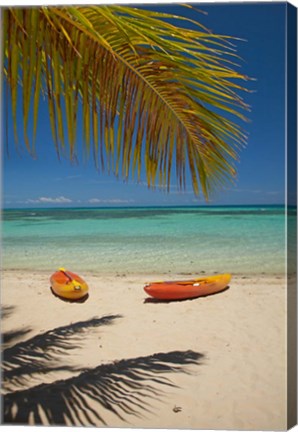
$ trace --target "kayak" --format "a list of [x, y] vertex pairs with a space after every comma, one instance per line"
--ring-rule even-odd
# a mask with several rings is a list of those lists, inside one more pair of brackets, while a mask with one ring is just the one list
[[77, 300], [82, 298], [86, 296], [88, 292], [88, 286], [84, 280], [79, 276], [71, 271], [67, 271], [63, 268], [61, 268], [50, 277], [51, 287], [54, 293], [60, 297], [73, 300]]
[[223, 290], [227, 287], [231, 279], [231, 274], [220, 274], [222, 275], [207, 276], [190, 280], [174, 281], [163, 281], [147, 283], [144, 287], [145, 292], [152, 297], [161, 300], [174, 300], [187, 299], [214, 294]]

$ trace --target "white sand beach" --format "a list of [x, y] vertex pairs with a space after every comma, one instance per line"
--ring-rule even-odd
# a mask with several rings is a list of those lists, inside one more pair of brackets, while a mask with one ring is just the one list
[[[82, 275], [89, 284], [90, 296], [84, 303], [71, 303], [54, 296], [49, 287], [49, 274], [44, 272], [3, 271], [2, 280], [2, 331], [4, 335], [4, 362], [7, 371], [4, 375], [4, 382], [6, 419], [11, 423], [16, 422], [54, 424], [108, 426], [112, 427], [167, 428], [280, 430], [286, 428], [286, 295], [284, 278], [280, 276], [234, 276], [229, 289], [213, 296], [177, 302], [149, 302], [143, 288], [144, 282], [160, 278], [147, 275], [102, 276], [90, 273]], [[182, 277], [177, 274], [172, 279]]]

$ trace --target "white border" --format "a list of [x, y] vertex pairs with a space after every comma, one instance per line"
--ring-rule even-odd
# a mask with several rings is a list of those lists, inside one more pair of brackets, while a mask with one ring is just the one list
[[[5, 6], [19, 6], [60, 5], [65, 5], [69, 4], [74, 5], [85, 5], [89, 4], [97, 5], [106, 4], [154, 4], [193, 3], [201, 4], [200, 3], [214, 4], [219, 3], [229, 3], [227, 4], [236, 3], [280, 3], [282, 0], [263, 0], [259, 1], [251, 0], [245, 0], [241, 1], [237, 0], [189, 0], [184, 1], [182, 0], [143, 0], [139, 1], [135, 0], [94, 0], [84, 2], [83, 0], [51, 0], [43, 1], [33, 0], [29, 1], [15, 0], [0, 0], [0, 7]], [[69, 428], [53, 426], [48, 427], [42, 426], [41, 430], [45, 432], [52, 432], [53, 428], [57, 432], [65, 432], [69, 430], [85, 432], [90, 428], [82, 427]], [[31, 432], [35, 432], [36, 427], [24, 426], [15, 426], [1, 425], [1, 429], [5, 432], [14, 431]], [[126, 430], [128, 431], [137, 432], [141, 429], [117, 428], [99, 428], [102, 430], [106, 430], [110, 432], [122, 432]], [[168, 432], [168, 429], [146, 429], [146, 432]], [[298, 8], [298, 0], [291, 0], [288, 2]], [[286, 149], [286, 159], [287, 157], [287, 132], [285, 137]], [[182, 429], [177, 430], [172, 428], [172, 432], [181, 432]], [[298, 428], [297, 425], [291, 430], [297, 432]], [[284, 182], [287, 187], [287, 175]], [[209, 432], [205, 430], [200, 430], [200, 432]], [[287, 100], [284, 102], [287, 104]], [[286, 105], [285, 112], [287, 109]]]

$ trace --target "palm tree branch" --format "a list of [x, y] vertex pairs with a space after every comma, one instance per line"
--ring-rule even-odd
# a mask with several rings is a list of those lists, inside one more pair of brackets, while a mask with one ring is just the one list
[[[249, 108], [236, 92], [244, 90], [235, 80], [247, 80], [246, 76], [234, 71], [228, 64], [227, 55], [235, 56], [226, 37], [175, 26], [165, 19], [178, 19], [171, 15], [118, 6], [104, 7], [92, 7], [42, 8], [38, 9], [39, 24], [44, 38], [42, 45], [35, 41], [37, 30], [37, 15], [30, 17], [29, 10], [16, 12], [12, 9], [8, 22], [8, 34], [9, 46], [18, 48], [8, 54], [7, 76], [11, 89], [12, 108], [16, 124], [18, 59], [22, 58], [22, 70], [30, 58], [34, 58], [27, 72], [22, 73], [23, 94], [24, 135], [28, 150], [27, 124], [30, 102], [30, 89], [34, 80], [34, 137], [36, 132], [39, 91], [42, 85], [39, 77], [42, 72], [45, 78], [51, 126], [58, 155], [60, 147], [59, 143], [64, 144], [63, 117], [61, 101], [63, 97], [71, 160], [75, 157], [76, 124], [78, 95], [82, 103], [84, 131], [87, 155], [90, 148], [90, 133], [92, 133], [93, 150], [96, 162], [99, 148], [102, 169], [105, 165], [104, 150], [108, 169], [114, 165], [116, 176], [122, 159], [122, 175], [127, 178], [132, 164], [132, 173], [136, 170], [140, 179], [142, 159], [144, 159], [148, 185], [154, 185], [159, 172], [159, 185], [169, 184], [172, 167], [172, 158], [176, 158], [176, 172], [180, 186], [185, 187], [186, 159], [190, 170], [195, 193], [199, 193], [199, 184], [207, 199], [209, 192], [208, 184], [221, 184], [221, 174], [225, 177], [234, 176], [235, 171], [228, 159], [237, 157], [235, 148], [242, 146], [245, 138], [238, 126], [230, 120], [229, 115], [246, 119], [238, 110]], [[93, 67], [87, 67], [88, 59], [93, 61]], [[115, 135], [116, 123], [119, 129]], [[169, 132], [172, 127], [174, 136]]]

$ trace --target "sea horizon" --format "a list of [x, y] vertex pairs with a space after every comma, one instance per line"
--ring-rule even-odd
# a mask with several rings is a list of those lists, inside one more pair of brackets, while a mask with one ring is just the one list
[[172, 204], [167, 205], [157, 204], [152, 204], [144, 205], [140, 204], [130, 205], [100, 205], [96, 206], [88, 205], [73, 206], [75, 205], [67, 206], [63, 205], [59, 206], [39, 206], [13, 207], [3, 206], [1, 211], [12, 210], [46, 210], [53, 209], [51, 210], [63, 209], [104, 209], [127, 209], [150, 208], [206, 208], [229, 207], [227, 208], [236, 207], [284, 207], [284, 208], [288, 207], [295, 208], [297, 205], [281, 203], [268, 204], [268, 203], [249, 204], [245, 204], [181, 204], [176, 205]]

